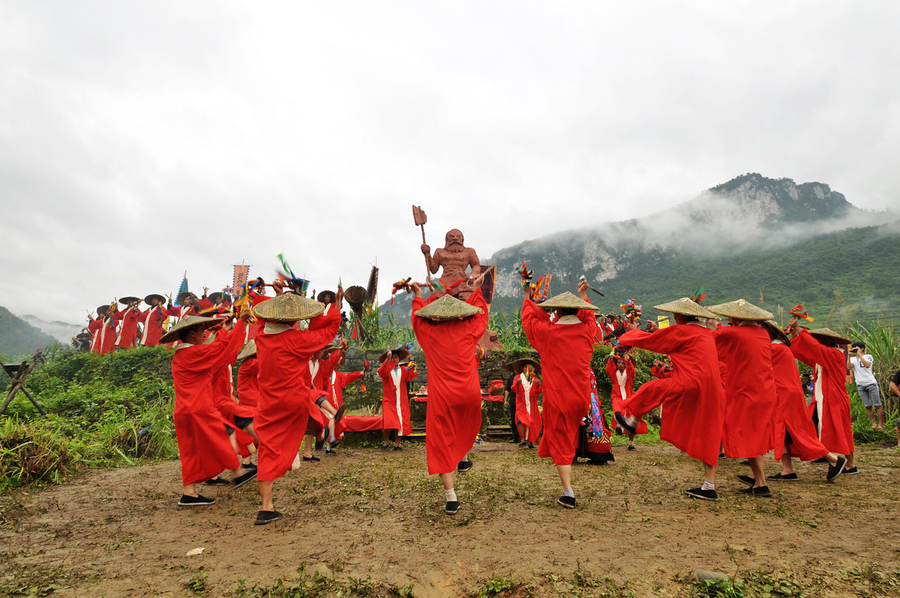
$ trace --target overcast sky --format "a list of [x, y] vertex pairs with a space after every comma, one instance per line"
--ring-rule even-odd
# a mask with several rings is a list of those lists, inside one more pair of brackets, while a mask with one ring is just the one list
[[230, 284], [233, 264], [251, 263], [251, 276], [273, 277], [278, 252], [318, 290], [365, 283], [371, 264], [381, 266], [381, 301], [388, 298], [392, 281], [409, 276], [424, 279], [420, 230], [414, 226], [410, 205], [421, 205], [427, 214], [426, 237], [434, 249], [449, 228], [459, 227], [482, 258], [522, 240], [606, 221], [642, 216], [690, 199], [704, 190], [747, 172], [826, 183], [860, 208], [880, 210], [900, 204], [900, 44], [897, 40], [900, 4], [886, 1], [730, 2], [436, 2], [2, 2], [0, 8], [0, 240], [3, 250], [0, 303], [15, 313], [74, 323], [113, 297], [175, 292], [186, 270], [193, 291]]

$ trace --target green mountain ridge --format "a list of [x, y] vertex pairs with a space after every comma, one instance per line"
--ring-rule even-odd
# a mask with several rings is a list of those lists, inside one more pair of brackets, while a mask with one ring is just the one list
[[45, 334], [40, 330], [14, 315], [5, 308], [0, 305], [0, 354], [13, 358], [32, 355], [35, 351], [57, 342], [55, 338]]

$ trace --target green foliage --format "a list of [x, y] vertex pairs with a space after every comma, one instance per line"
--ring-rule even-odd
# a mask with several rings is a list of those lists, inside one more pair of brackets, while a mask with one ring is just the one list
[[694, 587], [696, 596], [704, 598], [745, 598], [747, 589], [743, 582], [738, 580], [724, 579], [716, 579], [714, 580], [703, 580], [695, 582]]
[[889, 392], [891, 378], [900, 368], [900, 345], [893, 324], [884, 324], [876, 321], [865, 325], [858, 322], [848, 327], [847, 332], [850, 338], [863, 342], [866, 346], [866, 353], [871, 354], [873, 358], [873, 372], [879, 385], [883, 404], [886, 411], [894, 412], [900, 408], [897, 397], [891, 396]]
[[[55, 339], [11, 313], [5, 307], [0, 307], [0, 353], [13, 358], [13, 362], [20, 362], [22, 357], [30, 357], [36, 350], [50, 346], [57, 342]], [[12, 361], [5, 358], [5, 362]]]
[[201, 568], [198, 575], [188, 580], [185, 584], [185, 589], [186, 589], [192, 592], [196, 595], [200, 595], [206, 593], [207, 573]]
[[415, 335], [407, 319], [404, 325], [396, 314], [391, 312], [383, 314], [380, 306], [370, 305], [363, 315], [363, 326], [368, 334], [367, 338], [361, 340], [361, 346], [368, 348], [379, 348], [396, 347], [407, 342], [415, 342]]
[[510, 592], [517, 588], [520, 584], [514, 579], [506, 577], [495, 577], [485, 582], [485, 583], [479, 591], [477, 595], [478, 598], [491, 598], [505, 592]]
[[492, 310], [489, 316], [489, 320], [488, 329], [498, 332], [498, 341], [503, 345], [505, 350], [510, 351], [530, 350], [531, 346], [525, 335], [522, 325], [521, 314], [521, 309], [518, 309], [511, 313]]
[[174, 392], [171, 379], [171, 352], [164, 347], [130, 349], [105, 356], [68, 350], [51, 352], [47, 363], [38, 367], [27, 380], [27, 387], [50, 415], [42, 416], [24, 396], [15, 398], [2, 420], [3, 436], [0, 445], [0, 491], [27, 483], [59, 483], [85, 466], [111, 466], [132, 465], [143, 460], [176, 458], [177, 452], [172, 416], [174, 409]]
[[412, 584], [401, 587], [392, 587], [376, 586], [369, 577], [365, 580], [350, 577], [345, 581], [323, 575], [317, 571], [310, 573], [306, 570], [307, 564], [301, 563], [297, 571], [297, 579], [289, 580], [284, 578], [276, 580], [272, 585], [264, 586], [257, 584], [252, 585], [245, 579], [241, 579], [232, 591], [224, 594], [231, 598], [317, 598], [321, 596], [361, 596], [375, 598], [390, 596], [398, 598], [407, 598], [412, 595]]

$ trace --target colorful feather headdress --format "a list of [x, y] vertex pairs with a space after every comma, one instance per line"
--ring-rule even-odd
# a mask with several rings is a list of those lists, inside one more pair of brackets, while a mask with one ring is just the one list
[[295, 294], [306, 297], [309, 285], [309, 281], [295, 276], [288, 264], [283, 256], [283, 252], [277, 255], [282, 267], [282, 270], [276, 270], [280, 279], [286, 283], [286, 286], [289, 286]]
[[797, 304], [789, 313], [797, 318], [806, 320], [811, 322], [814, 321], [814, 318], [810, 317], [807, 312], [803, 308], [803, 304]]

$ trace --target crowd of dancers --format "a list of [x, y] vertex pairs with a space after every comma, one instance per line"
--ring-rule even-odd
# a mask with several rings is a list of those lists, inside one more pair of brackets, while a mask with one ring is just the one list
[[[642, 417], [658, 407], [661, 413], [660, 437], [703, 464], [703, 484], [685, 491], [690, 497], [717, 501], [716, 471], [720, 457], [747, 459], [751, 475], [737, 477], [747, 486], [739, 492], [758, 497], [770, 496], [762, 458], [773, 450], [783, 469], [769, 479], [796, 480], [791, 459], [828, 462], [827, 481], [856, 472], [844, 354], [839, 348], [850, 340], [826, 328], [805, 330], [794, 317], [783, 331], [768, 312], [743, 300], [707, 307], [687, 297], [654, 307], [671, 315], [669, 326], [640, 329], [638, 321], [598, 321], [582, 280], [577, 295], [567, 292], [536, 303], [526, 285], [521, 326], [540, 360], [519, 360], [508, 365], [515, 372], [506, 389], [515, 399], [516, 430], [525, 446], [539, 442], [538, 455], [554, 461], [562, 487], [559, 506], [576, 508], [571, 466], [583, 449], [585, 435], [611, 460], [609, 435], [590, 363], [595, 343], [617, 338], [606, 368], [611, 384], [615, 428], [628, 435], [630, 451], [636, 434], [648, 433]], [[146, 297], [147, 310], [139, 311], [137, 298], [126, 298], [124, 310], [99, 309], [91, 345], [100, 353], [113, 336], [120, 347], [137, 339], [132, 322], [143, 322], [142, 344], [170, 343], [175, 347], [172, 369], [176, 397], [175, 424], [182, 467], [182, 506], [203, 506], [215, 503], [197, 491], [202, 484], [241, 486], [257, 478], [262, 505], [254, 523], [264, 525], [283, 517], [274, 507], [274, 482], [305, 461], [319, 460], [312, 452], [318, 440], [332, 453], [342, 437], [343, 388], [366, 374], [339, 371], [347, 345], [337, 342], [344, 292], [321, 292], [316, 300], [288, 290], [276, 280], [274, 298], [256, 290], [238, 318], [230, 317], [222, 297], [182, 297], [178, 307], [164, 306], [161, 294]], [[446, 514], [456, 514], [462, 505], [455, 491], [455, 475], [474, 466], [469, 454], [478, 436], [482, 417], [478, 343], [486, 331], [489, 309], [480, 290], [481, 278], [469, 277], [465, 302], [438, 287], [425, 299], [421, 285], [412, 282], [412, 327], [428, 366], [428, 400], [426, 414], [426, 456], [428, 473], [439, 475], [444, 489]], [[410, 431], [408, 382], [418, 376], [405, 348], [383, 353], [378, 373], [383, 385], [384, 448], [402, 449], [399, 439]], [[633, 390], [635, 367], [629, 352], [632, 346], [668, 356], [669, 363], [657, 362], [652, 371], [656, 378]], [[806, 363], [814, 372], [814, 399], [809, 409], [796, 360]], [[123, 324], [119, 333], [104, 335], [106, 320]], [[157, 325], [164, 315], [179, 319], [168, 331]], [[234, 363], [241, 362], [236, 390], [230, 374]], [[230, 469], [230, 481], [219, 476]]]

